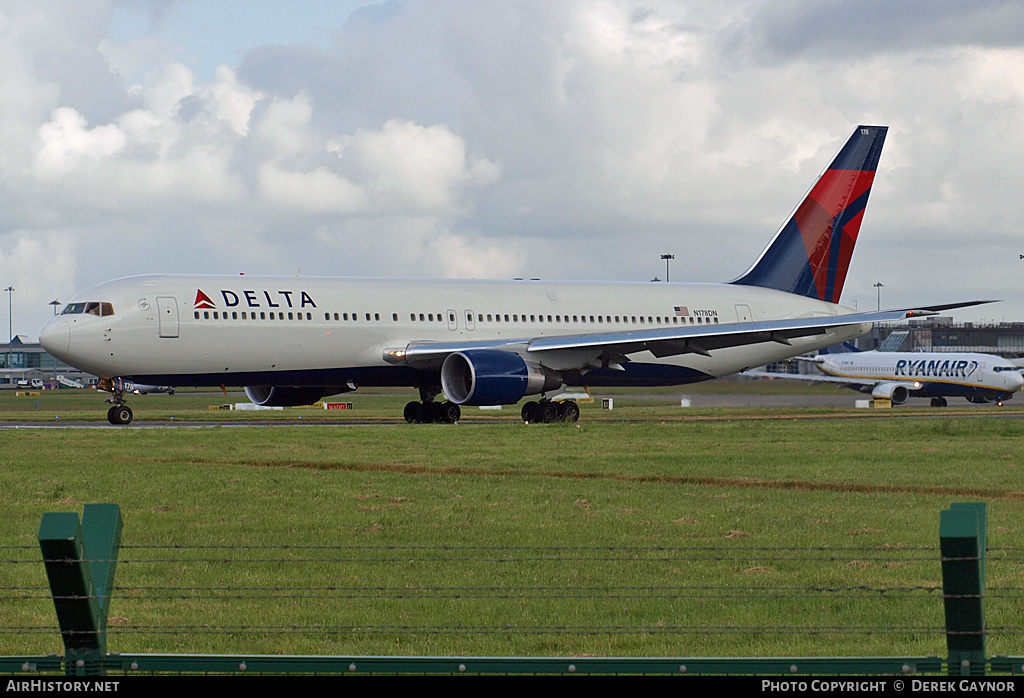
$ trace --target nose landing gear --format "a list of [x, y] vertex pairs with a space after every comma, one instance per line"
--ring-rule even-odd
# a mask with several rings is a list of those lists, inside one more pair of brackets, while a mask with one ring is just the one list
[[107, 416], [108, 422], [113, 425], [125, 425], [131, 423], [133, 416], [133, 411], [126, 405], [124, 395], [127, 384], [119, 378], [101, 378], [97, 386], [98, 389], [112, 394], [106, 400], [113, 405], [108, 409]]
[[129, 424], [133, 418], [133, 413], [130, 407], [123, 403], [121, 404], [116, 404], [109, 408], [107, 415], [108, 422], [113, 425], [122, 425]]

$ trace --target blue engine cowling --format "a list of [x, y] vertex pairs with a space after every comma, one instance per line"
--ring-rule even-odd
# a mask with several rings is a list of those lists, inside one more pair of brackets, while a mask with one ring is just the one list
[[445, 359], [441, 371], [442, 390], [449, 401], [462, 405], [495, 405], [514, 404], [527, 395], [542, 393], [558, 389], [563, 383], [560, 373], [534, 363], [528, 362], [515, 353], [497, 350], [468, 350], [451, 354]]
[[285, 407], [309, 405], [316, 402], [326, 395], [331, 395], [341, 392], [347, 392], [343, 389], [318, 387], [306, 387], [246, 386], [245, 392], [250, 401], [261, 406]]

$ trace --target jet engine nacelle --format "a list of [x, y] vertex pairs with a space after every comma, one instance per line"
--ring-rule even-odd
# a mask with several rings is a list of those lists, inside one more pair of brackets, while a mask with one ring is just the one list
[[250, 401], [258, 405], [278, 407], [310, 405], [316, 402], [326, 395], [330, 395], [346, 391], [334, 388], [314, 387], [293, 387], [259, 386], [252, 387], [246, 386], [245, 392]]
[[449, 401], [461, 405], [492, 405], [515, 404], [524, 396], [556, 390], [563, 384], [561, 374], [538, 364], [527, 362], [516, 353], [497, 350], [469, 350], [450, 354], [444, 361], [441, 371], [442, 390]]
[[877, 399], [889, 399], [893, 404], [900, 405], [906, 403], [910, 396], [910, 390], [920, 386], [909, 385], [904, 383], [889, 382], [877, 384], [872, 391], [872, 396]]

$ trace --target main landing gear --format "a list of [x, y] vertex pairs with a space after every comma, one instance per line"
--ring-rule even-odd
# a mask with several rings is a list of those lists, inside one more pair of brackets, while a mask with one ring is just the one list
[[405, 406], [404, 415], [406, 422], [422, 424], [427, 423], [434, 423], [451, 424], [459, 421], [461, 414], [460, 406], [452, 402], [437, 403], [433, 401], [440, 390], [420, 387], [421, 402], [412, 401]]
[[947, 402], [944, 397], [933, 397], [930, 401], [930, 407], [947, 407]]
[[528, 402], [523, 406], [521, 414], [524, 423], [549, 423], [562, 421], [567, 422], [578, 422], [580, 411], [578, 405], [572, 401], [553, 402], [547, 399], [537, 401]]
[[436, 423], [449, 424], [457, 422], [461, 416], [461, 410], [458, 404], [450, 402], [439, 403], [431, 401], [423, 402], [412, 401], [406, 405], [404, 411], [404, 418], [409, 423]]

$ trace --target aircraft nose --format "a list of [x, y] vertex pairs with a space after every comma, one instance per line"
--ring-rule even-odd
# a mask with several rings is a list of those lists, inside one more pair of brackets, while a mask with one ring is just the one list
[[40, 332], [40, 343], [49, 354], [59, 359], [64, 360], [68, 355], [70, 344], [70, 329], [68, 324], [63, 318], [57, 317], [51, 320], [44, 326]]

